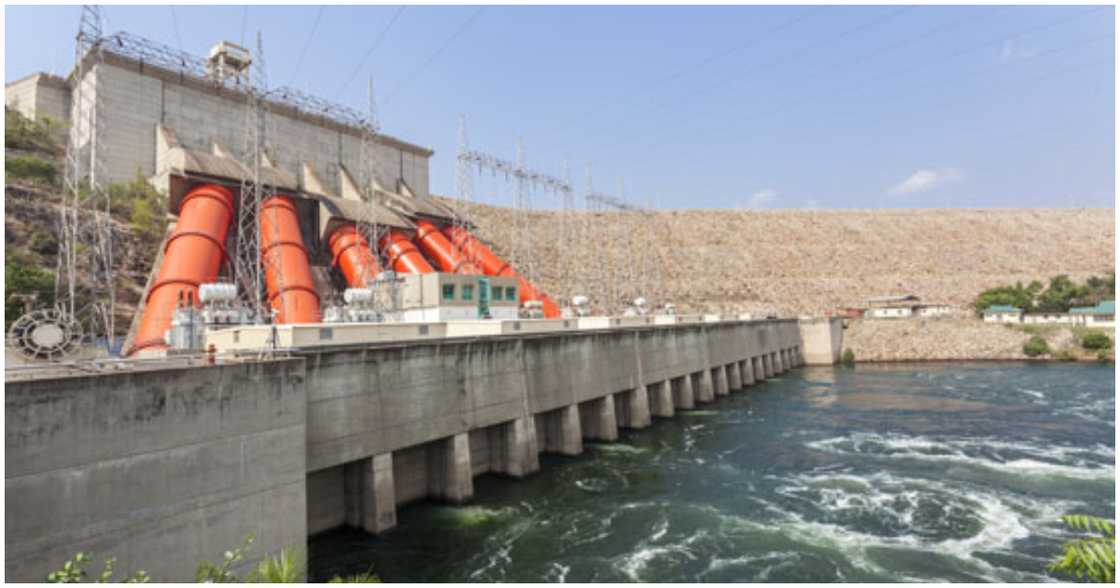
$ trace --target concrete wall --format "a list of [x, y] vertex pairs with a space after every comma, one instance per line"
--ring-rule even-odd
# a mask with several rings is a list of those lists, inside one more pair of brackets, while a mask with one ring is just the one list
[[48, 117], [60, 122], [65, 122], [69, 117], [70, 98], [65, 80], [48, 74], [34, 74], [7, 84], [5, 94], [6, 106], [18, 111], [26, 117], [36, 121]]
[[[658, 416], [671, 416], [674, 408], [709, 401], [801, 364], [803, 326], [794, 320], [738, 321], [423, 341], [363, 348], [322, 348], [300, 352], [307, 359], [308, 421], [308, 531], [314, 533], [354, 521], [346, 512], [374, 508], [366, 517], [395, 521], [395, 506], [426, 498], [459, 501], [471, 498], [473, 476], [489, 472], [520, 476], [538, 469], [536, 454], [544, 450], [574, 455], [582, 450], [582, 439], [614, 440], [618, 427], [648, 427], [654, 407]], [[810, 330], [818, 362], [831, 363], [841, 322], [826, 322]], [[375, 458], [392, 465], [379, 483], [365, 474], [357, 483], [366, 489], [345, 490], [348, 470], [369, 471]], [[364, 525], [371, 533], [386, 529]], [[378, 505], [370, 505], [371, 496], [380, 497]]]
[[427, 499], [457, 503], [472, 499], [474, 476], [491, 472], [520, 478], [539, 469], [539, 452], [580, 454], [584, 439], [613, 441], [621, 428], [643, 428], [653, 419], [715, 399], [802, 364], [805, 354], [826, 363], [837, 353], [840, 322], [779, 320], [681, 324], [376, 343], [308, 349], [285, 361], [143, 371], [7, 383], [6, 573], [11, 580], [37, 581], [79, 550], [118, 558], [118, 570], [146, 569], [158, 580], [190, 580], [200, 559], [215, 559], [253, 530], [258, 534], [255, 556], [302, 545], [307, 535], [347, 524], [377, 533], [396, 526], [396, 506]]
[[[171, 129], [187, 149], [209, 152], [215, 141], [236, 153], [243, 149], [246, 141], [246, 109], [244, 97], [230, 92], [221, 93], [192, 80], [176, 80], [151, 69], [142, 71], [125, 62], [118, 63], [111, 59], [96, 66], [87, 77], [87, 87], [96, 91], [100, 111], [98, 115], [107, 182], [133, 179], [138, 169], [147, 178], [156, 173], [156, 127], [161, 124]], [[341, 194], [339, 169], [342, 165], [352, 173], [359, 171], [361, 141], [357, 136], [306, 120], [270, 112], [267, 125], [270, 136], [270, 154], [278, 166], [287, 170], [302, 181], [301, 163], [308, 162], [326, 189], [336, 195]], [[379, 142], [375, 147], [375, 164], [380, 177], [394, 190], [397, 179], [403, 179], [420, 198], [428, 195], [428, 156]]]
[[803, 319], [799, 320], [799, 334], [802, 344], [803, 361], [808, 365], [831, 365], [839, 362], [842, 350], [843, 328], [843, 319], [839, 317]]
[[256, 532], [255, 554], [278, 551], [283, 546], [304, 544], [307, 520], [305, 512], [305, 404], [302, 360], [279, 361], [16, 382], [6, 384], [5, 481], [5, 573], [7, 581], [38, 582], [79, 551], [93, 553], [99, 571], [103, 558], [116, 557], [118, 571], [146, 570], [155, 580], [191, 581], [200, 559], [220, 560], [224, 550], [240, 545], [246, 533]]

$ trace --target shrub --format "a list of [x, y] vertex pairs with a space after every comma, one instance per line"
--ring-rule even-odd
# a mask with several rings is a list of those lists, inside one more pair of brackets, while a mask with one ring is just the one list
[[1036, 357], [1048, 354], [1050, 351], [1047, 341], [1042, 337], [1038, 335], [1033, 335], [1023, 346], [1023, 353], [1029, 357]]
[[855, 361], [855, 355], [851, 348], [847, 348], [843, 353], [841, 360], [844, 365], [854, 365]]
[[[47, 583], [81, 583], [88, 575], [84, 566], [92, 561], [92, 556], [79, 552], [72, 560], [65, 562], [62, 568], [47, 575]], [[149, 583], [150, 579], [145, 571], [141, 570], [120, 579], [113, 579], [115, 558], [109, 558], [105, 562], [102, 572], [98, 576], [97, 583]]]
[[1053, 354], [1053, 358], [1060, 361], [1076, 361], [1078, 358], [1076, 354], [1073, 350], [1069, 349], [1063, 349]]
[[35, 229], [30, 236], [28, 246], [30, 250], [41, 255], [50, 256], [58, 255], [59, 249], [59, 242], [55, 233], [44, 229]]
[[1108, 362], [1112, 360], [1111, 355], [1109, 351], [1110, 350], [1102, 349], [1098, 351], [1097, 356], [1098, 361], [1103, 362]]
[[5, 266], [5, 329], [9, 328], [14, 321], [24, 313], [24, 297], [32, 296], [37, 301], [37, 306], [42, 307], [53, 305], [54, 301], [54, 277], [51, 272], [36, 266], [8, 262]]
[[10, 181], [16, 179], [26, 179], [37, 183], [54, 186], [58, 178], [58, 174], [55, 164], [35, 155], [17, 155], [6, 158], [6, 179]]
[[1092, 332], [1085, 335], [1081, 338], [1081, 345], [1084, 349], [1091, 350], [1106, 350], [1111, 349], [1113, 345], [1113, 341], [1107, 334], [1100, 332]]
[[61, 125], [56, 121], [46, 118], [41, 121], [36, 121], [29, 119], [16, 110], [5, 108], [5, 147], [9, 149], [13, 148], [51, 153], [59, 152], [57, 137], [61, 134]]

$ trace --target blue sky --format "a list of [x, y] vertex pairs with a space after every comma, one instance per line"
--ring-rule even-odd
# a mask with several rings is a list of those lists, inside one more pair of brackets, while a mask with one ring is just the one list
[[[362, 108], [367, 76], [373, 75], [384, 130], [436, 150], [430, 173], [434, 192], [454, 191], [458, 115], [466, 114], [471, 146], [513, 159], [516, 138], [522, 135], [529, 166], [557, 175], [566, 160], [579, 195], [585, 190], [587, 163], [593, 164], [596, 191], [617, 194], [624, 182], [626, 198], [663, 207], [845, 208], [882, 207], [1114, 206], [1114, 8], [1106, 7], [915, 6], [821, 7], [618, 7], [408, 6], [257, 6], [111, 6], [105, 9], [111, 31], [123, 29], [200, 55], [220, 39], [249, 42], [261, 30], [271, 84], [289, 84]], [[65, 72], [71, 62], [78, 7], [9, 6], [6, 11], [6, 81], [40, 70]], [[504, 181], [487, 177], [475, 180], [480, 200], [510, 203], [513, 194]], [[539, 192], [533, 200], [538, 206], [558, 206], [557, 197]], [[359, 61], [383, 30], [383, 40], [364, 65]]]

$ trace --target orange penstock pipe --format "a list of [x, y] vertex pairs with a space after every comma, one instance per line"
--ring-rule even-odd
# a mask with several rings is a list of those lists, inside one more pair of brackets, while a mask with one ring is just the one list
[[175, 230], [166, 242], [163, 260], [156, 280], [149, 290], [144, 311], [141, 317], [134, 344], [128, 355], [133, 355], [144, 349], [167, 349], [163, 334], [168, 330], [180, 299], [188, 299], [196, 302], [199, 284], [215, 281], [226, 256], [225, 245], [227, 234], [234, 215], [234, 201], [232, 193], [221, 185], [205, 184], [194, 188], [183, 198]]
[[265, 267], [265, 280], [271, 306], [277, 313], [276, 322], [280, 324], [307, 323], [321, 322], [319, 297], [312, 280], [308, 255], [300, 233], [297, 210], [290, 197], [282, 195], [274, 195], [261, 204], [260, 241], [262, 260]]
[[355, 224], [349, 223], [341, 226], [334, 230], [330, 236], [328, 242], [332, 255], [333, 265], [339, 268], [349, 285], [356, 288], [363, 288], [368, 286], [380, 271], [377, 260], [371, 251], [366, 240], [358, 230]]

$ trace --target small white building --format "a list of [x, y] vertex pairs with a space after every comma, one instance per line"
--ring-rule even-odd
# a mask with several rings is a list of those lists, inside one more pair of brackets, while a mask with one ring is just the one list
[[1090, 327], [1115, 328], [1115, 300], [1103, 301], [1093, 307], [1076, 307], [1071, 309], [1069, 315], [1072, 319], [1073, 323]]
[[948, 316], [952, 314], [952, 307], [947, 304], [923, 304], [916, 307], [918, 316], [927, 318]]
[[983, 311], [983, 318], [984, 322], [1002, 323], [1018, 323], [1022, 322], [1023, 311], [1019, 308], [1007, 305], [993, 305]]
[[893, 295], [873, 298], [867, 300], [867, 310], [863, 313], [863, 317], [875, 319], [896, 318], [908, 318], [915, 315], [919, 306], [919, 297], [912, 295]]
[[1021, 315], [1023, 324], [1069, 324], [1074, 322], [1073, 316], [1066, 313], [1057, 313], [1050, 312], [1046, 313], [1030, 313]]

